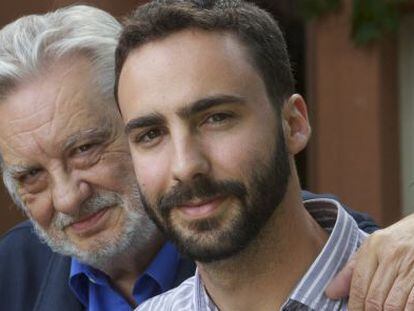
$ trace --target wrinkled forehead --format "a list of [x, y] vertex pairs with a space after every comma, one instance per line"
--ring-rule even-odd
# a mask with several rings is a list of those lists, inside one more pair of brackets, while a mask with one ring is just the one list
[[4, 99], [0, 101], [0, 150], [6, 163], [12, 163], [24, 161], [29, 158], [57, 156], [69, 138], [73, 138], [78, 133], [99, 128], [115, 126], [122, 123], [117, 116], [114, 103], [108, 103], [108, 99], [104, 99], [99, 90], [91, 80], [91, 70], [87, 62], [81, 60], [70, 66], [59, 66], [43, 76], [27, 81], [19, 86]]

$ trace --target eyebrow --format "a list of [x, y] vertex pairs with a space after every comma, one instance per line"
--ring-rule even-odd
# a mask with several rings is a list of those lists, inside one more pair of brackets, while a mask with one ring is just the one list
[[213, 107], [225, 104], [245, 104], [245, 100], [242, 96], [228, 95], [222, 95], [218, 94], [220, 95], [215, 95], [198, 100], [190, 105], [182, 108], [176, 113], [183, 119], [188, 119], [192, 116], [201, 112], [209, 109]]
[[35, 169], [39, 168], [37, 166], [21, 165], [18, 164], [8, 165], [5, 164], [2, 169], [3, 173], [4, 174], [9, 176], [14, 179], [15, 179], [24, 174], [34, 169]]
[[70, 135], [65, 141], [62, 146], [63, 150], [67, 150], [71, 148], [75, 145], [81, 140], [95, 140], [99, 139], [103, 140], [109, 138], [110, 135], [109, 124], [107, 128], [96, 128], [84, 130], [81, 130]]
[[[178, 116], [183, 119], [188, 119], [192, 116], [201, 112], [209, 109], [213, 107], [225, 104], [245, 104], [245, 100], [242, 96], [226, 95], [216, 95], [201, 99], [196, 101], [190, 105], [179, 109], [177, 113]], [[160, 125], [165, 123], [165, 118], [161, 114], [157, 113], [151, 113], [151, 114], [131, 119], [132, 120], [128, 121], [125, 127], [125, 134], [130, 134], [134, 129]]]
[[[94, 128], [94, 129], [81, 130], [70, 135], [62, 145], [65, 150], [72, 148], [79, 140], [83, 140], [106, 139], [111, 135], [109, 129], [103, 128], [98, 129]], [[40, 167], [36, 165], [13, 164], [9, 165], [3, 162], [2, 172], [14, 178], [24, 174], [34, 169], [38, 169]]]
[[131, 119], [132, 120], [128, 121], [125, 127], [125, 133], [128, 134], [135, 129], [142, 128], [159, 125], [165, 123], [165, 118], [161, 115], [157, 113], [153, 113], [148, 115]]
[[[76, 132], [68, 137], [63, 145], [64, 150], [70, 149], [72, 147], [81, 139], [105, 139], [110, 136], [110, 131], [107, 129], [86, 129], [88, 130], [83, 130]], [[40, 167], [36, 165], [14, 164], [9, 164], [3, 163], [1, 170], [3, 174], [7, 174], [9, 176], [15, 179], [24, 174], [34, 169], [38, 169]]]

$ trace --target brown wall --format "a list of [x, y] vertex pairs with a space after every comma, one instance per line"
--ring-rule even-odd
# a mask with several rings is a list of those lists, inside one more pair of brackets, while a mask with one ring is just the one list
[[336, 193], [355, 209], [368, 212], [381, 224], [388, 224], [399, 218], [401, 214], [399, 190], [399, 157], [398, 94], [396, 42], [389, 38], [366, 47], [356, 47], [350, 37], [350, 17], [352, 0], [346, 0], [341, 11], [324, 17], [310, 24], [307, 29], [308, 99], [312, 108], [313, 138], [310, 146], [309, 163], [309, 184], [312, 190]]
[[12, 203], [9, 197], [4, 188], [3, 184], [1, 182], [0, 189], [0, 235], [13, 225], [18, 222], [24, 219], [23, 213], [20, 212]]
[[[307, 91], [313, 127], [313, 137], [310, 144], [307, 166], [308, 170], [307, 179], [310, 190], [321, 192], [331, 192], [338, 195], [348, 204], [356, 209], [369, 212], [379, 223], [388, 224], [397, 219], [401, 215], [399, 197], [398, 110], [396, 60], [395, 42], [388, 40], [363, 48], [356, 48], [349, 37], [350, 29], [351, 0], [344, 0], [345, 5], [341, 11], [322, 18], [307, 27]], [[5, 24], [25, 14], [40, 13], [76, 2], [72, 0], [45, 0], [39, 1], [15, 0], [0, 2], [0, 26]], [[0, 234], [8, 229], [22, 217], [9, 200], [0, 185]], [[121, 16], [143, 1], [125, 0], [121, 1], [98, 0], [82, 2], [95, 5], [110, 12], [116, 16]]]
[[[1, 1], [0, 6], [0, 28], [17, 18], [27, 14], [42, 13], [67, 5], [75, 3], [79, 3], [79, 1], [69, 0], [43, 0], [39, 1], [25, 0], [15, 0], [11, 1]], [[24, 219], [22, 213], [18, 211], [9, 198], [2, 183], [0, 183], [0, 235], [6, 231], [18, 222]], [[132, 0], [113, 1], [109, 0], [97, 0], [93, 1], [82, 1], [82, 3], [96, 6], [109, 12], [118, 17], [122, 16], [131, 10], [142, 1]]]

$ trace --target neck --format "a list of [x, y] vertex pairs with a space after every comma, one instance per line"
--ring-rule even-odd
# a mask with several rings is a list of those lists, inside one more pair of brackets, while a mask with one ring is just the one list
[[151, 243], [148, 244], [147, 248], [138, 250], [131, 252], [126, 252], [111, 260], [106, 267], [100, 269], [107, 274], [113, 287], [129, 302], [131, 306], [136, 307], [137, 304], [133, 295], [133, 288], [138, 278], [146, 269], [164, 244], [165, 240], [158, 231], [154, 233], [154, 237], [150, 239]]
[[295, 183], [291, 181], [284, 199], [271, 218], [256, 238], [240, 253], [228, 259], [206, 264], [198, 263], [199, 272], [207, 291], [221, 311], [270, 310], [280, 309], [297, 283], [305, 273], [322, 249], [328, 237], [326, 233], [314, 220], [303, 207], [300, 191], [299, 182]]

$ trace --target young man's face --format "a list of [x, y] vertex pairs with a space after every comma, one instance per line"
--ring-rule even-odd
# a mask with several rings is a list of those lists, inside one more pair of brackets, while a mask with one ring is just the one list
[[289, 176], [289, 162], [279, 118], [268, 98], [263, 80], [248, 60], [245, 49], [234, 36], [228, 33], [216, 33], [197, 30], [186, 30], [149, 43], [131, 52], [122, 69], [118, 91], [120, 108], [124, 120], [136, 174], [148, 212], [169, 237], [176, 242], [182, 251], [198, 261], [211, 261], [228, 257], [245, 247], [257, 234], [283, 198]]
[[79, 258], [93, 265], [101, 265], [131, 247], [140, 248], [139, 244], [151, 238], [155, 228], [141, 207], [127, 142], [124, 136], [122, 120], [118, 117], [112, 101], [103, 97], [94, 80], [94, 71], [86, 58], [76, 56], [51, 66], [45, 73], [22, 84], [0, 103], [0, 147], [5, 164], [5, 172], [13, 183], [28, 215], [34, 222], [39, 233], [48, 243], [56, 251]]

